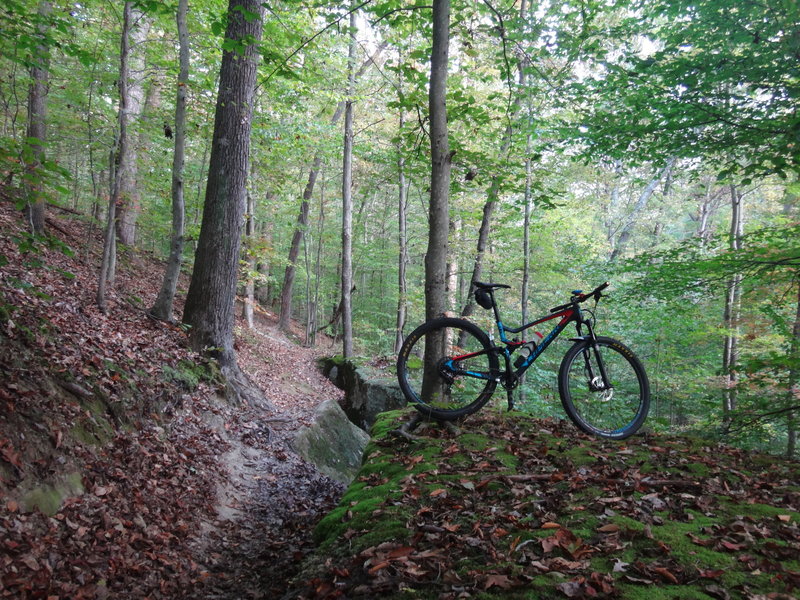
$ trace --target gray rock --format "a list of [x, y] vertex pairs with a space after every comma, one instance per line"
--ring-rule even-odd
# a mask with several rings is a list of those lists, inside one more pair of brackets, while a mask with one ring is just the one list
[[316, 466], [323, 473], [335, 480], [348, 484], [353, 480], [361, 465], [362, 456], [369, 439], [368, 434], [352, 423], [339, 405], [335, 400], [328, 400], [318, 406], [313, 424], [300, 430], [293, 441], [293, 446], [299, 455]]
[[338, 387], [345, 391], [345, 398], [339, 403], [351, 421], [366, 431], [370, 429], [379, 413], [387, 411], [400, 409], [406, 406], [407, 402], [394, 377], [382, 371], [364, 366], [358, 366], [351, 361], [336, 357], [323, 359], [321, 366], [324, 374]]

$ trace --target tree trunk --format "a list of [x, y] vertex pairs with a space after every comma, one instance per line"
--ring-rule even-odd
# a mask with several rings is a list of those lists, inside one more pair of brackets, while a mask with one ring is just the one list
[[[300, 245], [308, 223], [309, 202], [313, 194], [315, 184], [322, 162], [322, 153], [318, 152], [313, 159], [312, 166], [309, 172], [306, 186], [304, 190], [296, 227], [294, 231], [291, 244], [280, 297], [280, 313], [278, 325], [282, 331], [288, 331], [292, 313], [293, 286], [296, 273], [295, 263], [299, 255]], [[356, 81], [365, 72], [369, 65], [376, 61], [386, 44], [382, 44], [372, 57], [368, 58], [361, 66], [355, 76]], [[339, 102], [331, 119], [331, 125], [335, 126], [344, 113], [346, 100]]]
[[[407, 237], [407, 200], [408, 188], [405, 173], [405, 161], [399, 141], [397, 145], [398, 157], [398, 240], [399, 247], [398, 266], [398, 295], [396, 329], [394, 352], [398, 353], [404, 340], [403, 330], [405, 326], [407, 311], [406, 267], [408, 262]], [[399, 123], [399, 130], [401, 133], [404, 125], [404, 116], [401, 108]]]
[[627, 217], [617, 236], [610, 256], [608, 261], [613, 261], [617, 259], [628, 243], [632, 235], [639, 216], [646, 206], [648, 201], [652, 196], [659, 182], [664, 178], [668, 177], [676, 161], [675, 157], [670, 157], [665, 165], [653, 179], [652, 179], [641, 193], [631, 212]]
[[[723, 418], [726, 423], [730, 421], [735, 410], [737, 397], [736, 386], [738, 378], [736, 370], [738, 365], [739, 351], [738, 345], [739, 337], [739, 327], [741, 307], [741, 274], [737, 273], [730, 278], [727, 287], [723, 320], [726, 333], [723, 348], [723, 375], [724, 379], [723, 406]], [[731, 184], [730, 188], [731, 204], [731, 222], [729, 238], [729, 246], [732, 251], [740, 251], [743, 247], [743, 212], [742, 197], [735, 186]]]
[[[449, 147], [447, 123], [446, 92], [448, 61], [450, 0], [433, 0], [433, 31], [429, 96], [429, 111], [431, 146], [431, 178], [429, 208], [429, 236], [425, 262], [425, 295], [426, 319], [430, 320], [443, 314], [446, 309], [446, 284], [449, 222], [449, 194], [452, 156]], [[439, 380], [436, 361], [438, 346], [444, 341], [432, 335], [426, 336], [425, 359], [422, 388], [423, 400], [430, 402], [437, 391]]]
[[[455, 251], [449, 254], [446, 270], [446, 290], [447, 298], [446, 305], [448, 314], [457, 311], [458, 293], [458, 277], [459, 269], [457, 252]], [[449, 219], [449, 240], [458, 240], [459, 233], [461, 229], [460, 219]]]
[[787, 441], [786, 456], [789, 460], [793, 460], [797, 452], [798, 422], [797, 415], [797, 403], [800, 396], [800, 281], [800, 274], [796, 278], [798, 289], [795, 318], [790, 345], [790, 368], [788, 386], [788, 392], [786, 397], [787, 409]]
[[39, 4], [37, 16], [38, 20], [36, 35], [38, 39], [31, 58], [30, 76], [31, 80], [28, 93], [28, 115], [24, 159], [26, 176], [23, 180], [26, 200], [26, 211], [30, 224], [31, 232], [36, 235], [45, 234], [45, 215], [46, 199], [42, 186], [42, 176], [40, 172], [44, 159], [44, 147], [46, 143], [46, 101], [48, 89], [50, 52], [45, 40], [49, 29], [48, 22], [52, 8], [51, 2], [43, 0]]
[[171, 322], [173, 318], [173, 304], [183, 256], [184, 242], [185, 205], [183, 176], [184, 172], [186, 125], [186, 91], [189, 73], [189, 46], [187, 22], [188, 0], [179, 0], [176, 18], [179, 42], [179, 73], [177, 86], [174, 132], [174, 150], [172, 172], [172, 228], [170, 250], [160, 291], [150, 312], [158, 319]]
[[354, 8], [350, 14], [350, 41], [348, 55], [348, 84], [345, 111], [342, 189], [342, 291], [341, 299], [343, 332], [343, 357], [348, 358], [353, 355], [353, 343], [351, 293], [353, 284], [352, 245], [353, 222], [352, 217], [352, 177], [353, 131], [353, 97], [355, 90], [356, 24], [356, 12]]
[[[129, 126], [136, 122], [141, 116], [145, 102], [145, 60], [144, 45], [149, 32], [152, 20], [133, 4], [129, 28], [130, 44], [129, 42], [128, 99], [126, 106], [127, 122]], [[117, 203], [117, 219], [116, 223], [118, 242], [127, 245], [133, 245], [135, 241], [136, 223], [140, 209], [140, 196], [137, 184], [138, 173], [137, 164], [138, 157], [137, 144], [130, 143], [125, 146], [126, 157], [119, 157], [120, 161], [125, 160], [127, 166], [122, 175], [119, 186], [119, 197]]]
[[[193, 350], [205, 352], [218, 359], [222, 366], [237, 369], [233, 342], [234, 306], [239, 260], [240, 241], [245, 204], [253, 104], [257, 69], [258, 48], [256, 43], [248, 43], [242, 52], [227, 50], [223, 52], [204, 210], [192, 277], [187, 296], [183, 319], [191, 326], [189, 341]], [[235, 41], [260, 40], [265, 9], [259, 0], [229, 0], [225, 39]]]
[[710, 225], [714, 207], [714, 202], [716, 194], [712, 194], [712, 185], [705, 186], [705, 191], [700, 201], [698, 212], [698, 217], [697, 236], [705, 244], [710, 240], [712, 232]]
[[314, 273], [314, 289], [308, 312], [309, 316], [307, 327], [306, 344], [312, 348], [316, 345], [316, 335], [319, 330], [319, 305], [320, 289], [322, 273], [322, 262], [323, 240], [325, 217], [325, 178], [323, 172], [323, 178], [320, 193], [320, 200], [319, 213], [317, 221], [317, 240]]
[[123, 26], [121, 35], [120, 66], [118, 85], [120, 99], [118, 117], [117, 138], [110, 155], [110, 175], [111, 185], [102, 259], [99, 277], [97, 296], [98, 307], [104, 314], [107, 310], [106, 301], [106, 286], [113, 285], [115, 266], [116, 242], [115, 233], [116, 209], [120, 196], [121, 184], [129, 167], [128, 160], [130, 155], [127, 149], [128, 143], [128, 113], [129, 96], [128, 91], [130, 40], [130, 32], [134, 2], [127, 1], [123, 8]]
[[255, 287], [254, 273], [256, 268], [256, 261], [255, 252], [253, 247], [255, 242], [255, 221], [254, 217], [255, 209], [255, 203], [253, 195], [248, 190], [246, 199], [245, 234], [247, 241], [246, 255], [247, 272], [245, 287], [245, 297], [243, 305], [243, 316], [249, 329], [253, 329], [254, 323]]
[[450, 152], [447, 123], [446, 92], [448, 60], [450, 0], [433, 0], [433, 41], [429, 95], [429, 109], [431, 148], [431, 179], [429, 209], [429, 238], [425, 260], [426, 320], [440, 316], [446, 310], [446, 271], [448, 248], [449, 218], [449, 193], [452, 157]]

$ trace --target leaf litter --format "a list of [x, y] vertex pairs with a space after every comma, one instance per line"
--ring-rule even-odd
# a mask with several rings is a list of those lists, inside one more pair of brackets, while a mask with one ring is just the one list
[[[322, 475], [293, 452], [289, 442], [299, 427], [310, 423], [317, 404], [342, 394], [313, 368], [319, 353], [292, 342], [276, 329], [274, 314], [258, 312], [256, 330], [248, 330], [237, 320], [237, 349], [241, 366], [265, 393], [262, 405], [233, 406], [224, 399], [224, 389], [201, 358], [186, 349], [185, 334], [179, 327], [151, 319], [145, 314], [158, 292], [163, 265], [144, 254], [121, 253], [116, 286], [109, 294], [108, 316], [95, 308], [96, 266], [99, 262], [100, 233], [74, 220], [58, 219], [57, 239], [77, 250], [73, 256], [42, 243], [35, 252], [21, 253], [16, 240], [24, 237], [22, 219], [8, 202], [0, 204], [0, 555], [0, 598], [94, 599], [183, 598], [235, 599], [280, 597], [301, 561], [312, 549], [311, 528], [341, 497], [342, 486]], [[38, 484], [57, 482], [68, 473], [78, 473], [72, 489], [62, 493], [52, 510], [43, 512], [26, 504], [27, 493]], [[184, 300], [179, 290], [177, 315]]]
[[[796, 598], [800, 592], [800, 465], [773, 457], [767, 457], [708, 441], [648, 434], [619, 443], [594, 439], [577, 432], [569, 423], [548, 421], [488, 409], [467, 419], [459, 434], [430, 426], [412, 442], [390, 434], [409, 413], [384, 413], [355, 487], [341, 500], [349, 507], [349, 517], [343, 517], [339, 507], [324, 519], [317, 530], [322, 556], [332, 556], [321, 570], [317, 560], [295, 581], [294, 597], [321, 599], [360, 597], [405, 598], [642, 598], [738, 598], [752, 600]], [[392, 533], [392, 539], [380, 541], [382, 526], [400, 520], [407, 534]]]

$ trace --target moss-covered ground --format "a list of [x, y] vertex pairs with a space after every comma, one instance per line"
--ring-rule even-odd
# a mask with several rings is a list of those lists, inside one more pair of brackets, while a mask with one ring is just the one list
[[421, 427], [413, 441], [392, 433], [409, 417], [408, 411], [384, 413], [375, 425], [361, 471], [337, 507], [315, 529], [319, 549], [313, 564], [297, 582], [297, 595], [309, 598], [490, 599], [611, 598], [650, 599], [795, 599], [800, 592], [800, 465], [694, 439], [641, 436], [620, 443], [584, 437], [568, 424], [537, 420], [522, 415], [486, 411], [467, 420], [456, 433], [429, 423]]

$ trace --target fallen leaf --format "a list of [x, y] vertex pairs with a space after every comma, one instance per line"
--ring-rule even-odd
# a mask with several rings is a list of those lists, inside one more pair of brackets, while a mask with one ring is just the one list
[[650, 570], [655, 573], [659, 575], [671, 583], [675, 584], [679, 584], [677, 577], [665, 567], [651, 567]]
[[483, 586], [483, 590], [487, 590], [492, 587], [498, 587], [502, 589], [508, 589], [513, 586], [513, 582], [508, 577], [504, 575], [490, 574], [487, 578]]
[[390, 565], [389, 561], [383, 561], [371, 567], [368, 571], [369, 575], [373, 575], [379, 571], [390, 566]]
[[408, 556], [414, 552], [416, 548], [409, 546], [402, 546], [391, 551], [387, 556], [388, 559], [395, 559]]

